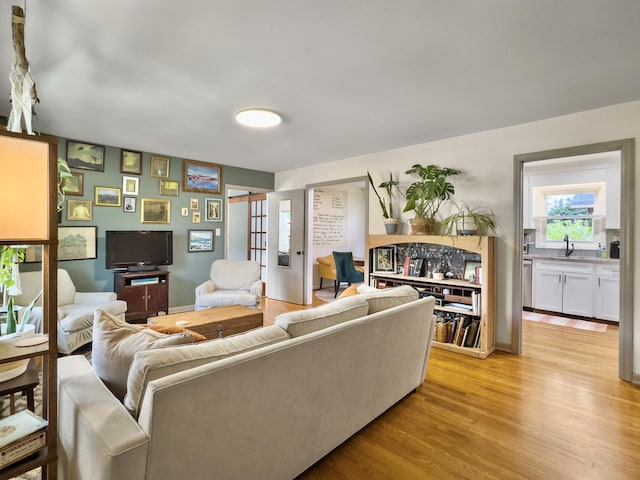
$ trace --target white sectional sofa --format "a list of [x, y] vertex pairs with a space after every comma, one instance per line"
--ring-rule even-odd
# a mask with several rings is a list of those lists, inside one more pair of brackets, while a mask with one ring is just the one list
[[127, 391], [122, 404], [105, 386], [84, 356], [71, 356], [59, 359], [59, 479], [97, 480], [236, 479], [293, 479], [423, 383], [434, 329], [433, 298], [418, 299], [416, 291], [406, 286], [343, 298], [312, 309], [283, 314], [276, 319], [277, 324], [223, 339], [139, 352], [135, 354], [126, 379]]

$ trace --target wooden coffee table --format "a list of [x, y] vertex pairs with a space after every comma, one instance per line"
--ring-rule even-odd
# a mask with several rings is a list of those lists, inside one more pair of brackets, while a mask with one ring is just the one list
[[263, 326], [263, 311], [239, 305], [228, 306], [153, 317], [148, 318], [147, 323], [164, 326], [177, 326], [192, 330], [203, 335], [209, 339], [220, 338]]

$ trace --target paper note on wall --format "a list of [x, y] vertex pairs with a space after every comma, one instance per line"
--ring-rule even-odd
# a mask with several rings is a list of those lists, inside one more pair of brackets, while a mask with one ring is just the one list
[[346, 245], [346, 212], [347, 192], [339, 190], [315, 188], [314, 193], [313, 218], [313, 246], [324, 246], [337, 247]]

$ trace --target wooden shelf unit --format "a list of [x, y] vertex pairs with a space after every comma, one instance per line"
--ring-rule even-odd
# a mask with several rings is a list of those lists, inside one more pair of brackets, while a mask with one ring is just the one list
[[[434, 308], [438, 311], [468, 316], [478, 319], [480, 327], [480, 342], [477, 348], [459, 346], [453, 343], [433, 342], [435, 347], [478, 358], [484, 359], [495, 350], [494, 315], [495, 307], [494, 254], [495, 237], [461, 236], [399, 235], [369, 235], [367, 241], [368, 261], [366, 282], [374, 286], [382, 286], [411, 285], [425, 295], [434, 292], [442, 293], [445, 289], [449, 290], [448, 299], [454, 303], [468, 303], [465, 298], [462, 302], [455, 302], [460, 297], [470, 297], [471, 292], [476, 292], [479, 299], [479, 315], [465, 309], [446, 306], [446, 302]], [[479, 284], [473, 284], [466, 280], [456, 279], [436, 280], [432, 278], [409, 276], [396, 273], [375, 273], [371, 264], [372, 250], [378, 247], [406, 244], [432, 244], [455, 248], [480, 255], [482, 271]]]
[[[57, 138], [46, 135], [32, 135], [13, 133], [0, 128], [0, 177], [2, 184], [0, 222], [5, 226], [0, 234], [0, 246], [23, 245], [42, 246], [42, 263], [43, 285], [42, 299], [43, 317], [43, 333], [48, 335], [48, 342], [32, 347], [17, 347], [13, 344], [19, 339], [6, 339], [0, 343], [0, 364], [28, 358], [42, 358], [42, 416], [48, 423], [46, 427], [46, 444], [31, 456], [0, 469], [0, 478], [12, 478], [38, 467], [42, 467], [42, 480], [51, 480], [57, 477], [57, 372], [57, 248], [58, 238], [57, 215]], [[13, 223], [9, 220], [10, 212], [19, 212], [22, 218]], [[25, 233], [31, 229], [36, 233]]]
[[127, 304], [126, 321], [134, 323], [146, 323], [148, 317], [157, 316], [160, 311], [168, 315], [169, 281], [169, 272], [164, 270], [155, 270], [151, 271], [129, 272], [114, 271], [114, 289], [119, 299], [125, 300]]

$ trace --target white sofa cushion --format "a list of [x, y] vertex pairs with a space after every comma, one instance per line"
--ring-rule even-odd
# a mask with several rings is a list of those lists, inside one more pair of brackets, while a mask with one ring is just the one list
[[344, 297], [333, 302], [310, 309], [285, 313], [276, 317], [275, 324], [286, 330], [292, 337], [296, 337], [329, 327], [350, 320], [367, 315], [369, 308], [369, 304], [363, 296], [358, 295], [354, 296]]
[[369, 304], [368, 314], [372, 314], [396, 306], [416, 300], [419, 298], [418, 292], [412, 287], [408, 285], [403, 285], [401, 286], [384, 289], [374, 289], [374, 291], [370, 291], [366, 290], [357, 296], [365, 299]]
[[220, 339], [216, 339], [183, 347], [158, 350], [149, 350], [136, 353], [130, 368], [127, 380], [127, 392], [123, 402], [125, 406], [136, 417], [147, 385], [150, 381], [159, 378], [244, 352], [277, 343], [290, 338], [286, 331], [274, 325], [248, 331], [244, 333]]
[[121, 400], [125, 397], [128, 372], [135, 353], [144, 350], [193, 343], [193, 336], [188, 332], [169, 335], [156, 332], [139, 325], [129, 324], [108, 313], [98, 310], [94, 314], [93, 330], [92, 364], [97, 374], [116, 397]]

